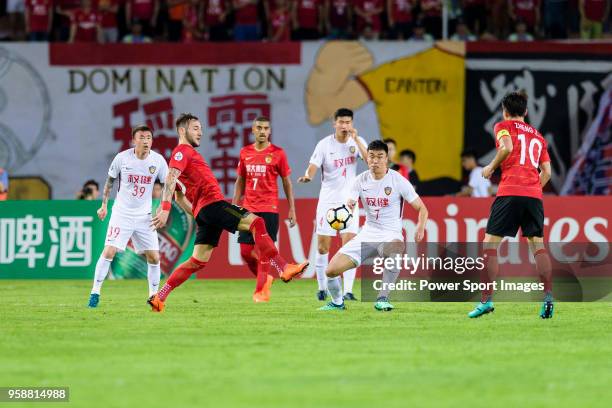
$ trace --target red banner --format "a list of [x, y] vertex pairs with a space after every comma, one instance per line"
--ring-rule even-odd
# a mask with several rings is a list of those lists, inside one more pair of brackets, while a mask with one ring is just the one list
[[[612, 233], [607, 226], [612, 202], [611, 197], [544, 197], [545, 221], [545, 240], [552, 242], [612, 242]], [[430, 242], [471, 242], [483, 240], [490, 207], [494, 199], [458, 198], [451, 197], [445, 198], [432, 197], [423, 199], [429, 210], [429, 219], [426, 230], [426, 240]], [[291, 230], [285, 222], [281, 222], [278, 241], [280, 252], [286, 259], [300, 262], [310, 258], [311, 266], [305, 273], [305, 277], [312, 277], [316, 245], [315, 224], [314, 219], [317, 203], [317, 199], [297, 199], [296, 205], [298, 224]], [[241, 260], [236, 237], [228, 234], [224, 234], [207, 267], [197, 278], [252, 278], [251, 274]], [[404, 230], [408, 237], [412, 237], [416, 221], [416, 213], [407, 205], [404, 214]], [[286, 217], [286, 201], [281, 201], [281, 221]], [[336, 239], [330, 253], [331, 257], [339, 247], [339, 239]], [[364, 223], [364, 217], [361, 217], [360, 224]]]

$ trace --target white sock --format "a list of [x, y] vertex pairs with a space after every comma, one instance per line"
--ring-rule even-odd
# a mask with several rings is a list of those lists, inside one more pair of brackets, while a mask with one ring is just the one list
[[327, 286], [329, 291], [332, 298], [332, 302], [337, 305], [343, 304], [343, 300], [342, 289], [341, 283], [340, 276], [335, 277], [327, 279]]
[[149, 290], [149, 296], [155, 295], [158, 291], [160, 280], [160, 264], [151, 264], [147, 263], [148, 267], [148, 271], [147, 274]]
[[96, 264], [95, 273], [91, 294], [99, 294], [103, 283], [108, 273], [112, 260], [113, 259], [109, 260], [100, 256]]
[[328, 265], [329, 253], [321, 254], [317, 251], [315, 261], [315, 268], [318, 284], [318, 290], [327, 290], [327, 282], [328, 280], [325, 272]]
[[349, 293], [353, 293], [353, 286], [355, 278], [356, 272], [356, 268], [352, 268], [343, 273], [343, 278], [344, 294]]

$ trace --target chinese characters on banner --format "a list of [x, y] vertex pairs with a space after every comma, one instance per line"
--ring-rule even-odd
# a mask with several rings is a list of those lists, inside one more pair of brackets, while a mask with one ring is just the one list
[[210, 136], [218, 150], [210, 157], [210, 165], [218, 180], [225, 196], [229, 195], [236, 179], [236, 170], [239, 160], [239, 152], [241, 148], [249, 144], [253, 143], [251, 129], [253, 120], [259, 116], [264, 116], [270, 119], [270, 104], [265, 94], [238, 94], [211, 98], [207, 114]]

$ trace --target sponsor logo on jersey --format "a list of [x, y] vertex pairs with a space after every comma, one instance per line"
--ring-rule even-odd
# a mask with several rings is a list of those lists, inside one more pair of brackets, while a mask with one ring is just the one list
[[150, 166], [149, 169], [150, 174], [154, 174], [156, 170], [156, 167], [154, 166]]
[[174, 159], [177, 161], [181, 161], [183, 158], [183, 154], [181, 152], [177, 152], [174, 156]]
[[392, 191], [392, 188], [390, 187], [385, 187], [384, 191], [386, 195], [390, 195]]
[[356, 150], [355, 146], [350, 146], [349, 150], [351, 154], [354, 154]]

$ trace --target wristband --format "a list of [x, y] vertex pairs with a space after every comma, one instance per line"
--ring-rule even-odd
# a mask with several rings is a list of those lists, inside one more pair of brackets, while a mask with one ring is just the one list
[[171, 209], [171, 202], [169, 201], [162, 201], [161, 206], [163, 211], [170, 211]]

